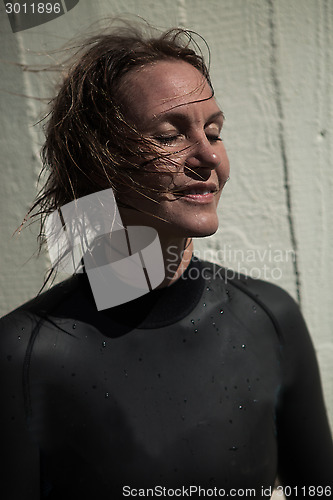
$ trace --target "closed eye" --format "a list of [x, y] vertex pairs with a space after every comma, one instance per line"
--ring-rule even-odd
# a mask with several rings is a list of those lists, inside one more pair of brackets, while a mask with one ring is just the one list
[[219, 136], [221, 135], [207, 134], [206, 135], [207, 139], [211, 142], [213, 143], [219, 141], [223, 141], [223, 139]]
[[[155, 137], [153, 139], [157, 142], [162, 145], [169, 145], [171, 146], [176, 143], [179, 143], [180, 140], [185, 137], [184, 135], [179, 133], [179, 134], [166, 135], [162, 135], [154, 136]], [[208, 133], [207, 131], [206, 136], [209, 142], [214, 143], [219, 142], [217, 141], [222, 141], [222, 139], [219, 133]]]
[[160, 144], [167, 145], [171, 144], [179, 139], [181, 136], [179, 133], [178, 135], [164, 136], [155, 136], [154, 139], [156, 141], [160, 143]]

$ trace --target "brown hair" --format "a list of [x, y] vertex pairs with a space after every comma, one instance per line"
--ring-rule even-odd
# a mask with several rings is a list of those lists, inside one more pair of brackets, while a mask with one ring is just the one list
[[172, 59], [189, 63], [200, 71], [212, 88], [208, 69], [199, 46], [194, 39], [195, 33], [181, 28], [176, 28], [160, 33], [143, 23], [138, 26], [123, 21], [121, 26], [90, 38], [81, 44], [67, 63], [67, 71], [59, 87], [58, 93], [50, 103], [50, 110], [47, 116], [48, 120], [44, 128], [46, 139], [42, 151], [43, 168], [42, 172], [47, 174], [46, 182], [29, 213], [31, 217], [39, 216], [41, 220], [40, 243], [41, 244], [46, 217], [55, 210], [74, 199], [111, 187], [116, 191], [123, 187], [134, 186], [136, 190], [144, 189], [138, 180], [132, 177], [133, 170], [143, 166], [136, 162], [130, 162], [130, 158], [144, 157], [147, 151], [159, 158], [163, 151], [154, 149], [126, 119], [122, 105], [124, 77], [131, 71], [155, 62]]

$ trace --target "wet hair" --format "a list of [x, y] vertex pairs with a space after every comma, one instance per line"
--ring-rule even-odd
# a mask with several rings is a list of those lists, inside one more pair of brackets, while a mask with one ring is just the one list
[[39, 240], [42, 247], [45, 222], [47, 216], [70, 201], [107, 188], [113, 188], [115, 193], [131, 188], [149, 197], [149, 190], [140, 183], [140, 176], [132, 175], [145, 164], [166, 154], [163, 149], [142, 136], [138, 130], [126, 118], [125, 100], [127, 91], [126, 78], [131, 72], [160, 61], [183, 61], [189, 63], [199, 71], [212, 88], [208, 69], [197, 40], [204, 41], [199, 35], [186, 29], [176, 28], [160, 32], [145, 23], [130, 23], [122, 21], [121, 25], [115, 26], [76, 45], [74, 52], [62, 67], [66, 68], [56, 94], [49, 104], [49, 111], [45, 119], [44, 131], [46, 139], [42, 149], [43, 173], [46, 177], [46, 181], [27, 217], [39, 217], [41, 222]]

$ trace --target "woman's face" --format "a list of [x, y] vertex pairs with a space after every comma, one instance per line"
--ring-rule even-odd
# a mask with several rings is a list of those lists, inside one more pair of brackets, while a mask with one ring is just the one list
[[[145, 67], [126, 76], [124, 86], [126, 90], [125, 107], [127, 118], [133, 123], [143, 136], [151, 141], [161, 152], [160, 158], [148, 162], [146, 157], [137, 162], [145, 164], [136, 175], [139, 182], [149, 189], [141, 194], [132, 189], [117, 195], [117, 200], [137, 210], [125, 208], [120, 209], [123, 221], [126, 225], [137, 224], [152, 226], [157, 229], [161, 237], [197, 237], [211, 235], [218, 229], [218, 220], [216, 210], [222, 189], [229, 176], [229, 163], [225, 149], [220, 137], [223, 121], [223, 115], [212, 95], [212, 91], [207, 81], [198, 70], [186, 62], [170, 61], [161, 61], [153, 65]], [[149, 188], [162, 188], [164, 192], [151, 192]]]

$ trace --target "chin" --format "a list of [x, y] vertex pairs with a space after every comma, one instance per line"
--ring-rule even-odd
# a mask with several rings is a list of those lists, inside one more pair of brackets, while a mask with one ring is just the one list
[[190, 228], [186, 231], [187, 235], [187, 237], [200, 238], [211, 236], [216, 233], [218, 229], [218, 225], [214, 226], [198, 228]]
[[209, 217], [208, 220], [197, 220], [188, 228], [191, 233], [191, 237], [193, 237], [197, 238], [210, 236], [214, 234], [215, 234], [218, 229], [219, 225], [219, 222], [217, 216], [213, 216], [215, 217]]
[[197, 238], [202, 238], [206, 237], [211, 236], [216, 233], [217, 229], [217, 228], [215, 229], [210, 231], [200, 232], [196, 232], [198, 233], [193, 232], [190, 236], [190, 237]]

